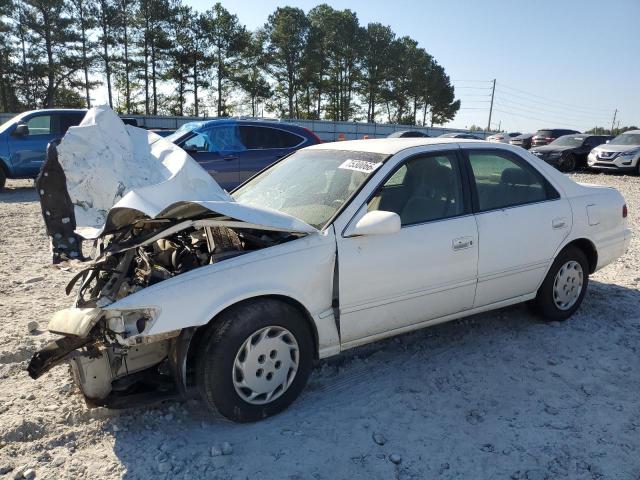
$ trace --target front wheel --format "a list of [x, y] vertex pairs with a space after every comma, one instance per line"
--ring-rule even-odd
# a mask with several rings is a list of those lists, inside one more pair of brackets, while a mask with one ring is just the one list
[[2, 192], [5, 186], [7, 177], [6, 176], [6, 175], [2, 168], [0, 166], [0, 192]]
[[567, 319], [578, 309], [585, 295], [589, 279], [589, 265], [586, 257], [580, 249], [571, 246], [566, 248], [557, 256], [537, 293], [536, 297], [531, 304], [535, 310], [548, 320], [553, 321], [558, 321]]
[[568, 173], [573, 171], [576, 169], [577, 163], [576, 154], [570, 153], [561, 158], [560, 163], [560, 168], [562, 172]]
[[197, 365], [197, 382], [202, 400], [213, 410], [236, 422], [251, 422], [279, 413], [291, 404], [298, 396], [306, 384], [312, 368], [314, 342], [306, 320], [296, 308], [287, 303], [274, 299], [258, 299], [241, 303], [226, 310], [218, 317], [206, 333], [200, 347]]

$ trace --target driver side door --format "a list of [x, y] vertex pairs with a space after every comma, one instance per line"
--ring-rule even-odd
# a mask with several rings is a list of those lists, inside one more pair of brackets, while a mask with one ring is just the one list
[[340, 324], [342, 348], [347, 348], [417, 327], [421, 323], [472, 308], [477, 280], [478, 238], [476, 222], [470, 209], [468, 188], [462, 180], [459, 158], [456, 150], [442, 152], [419, 154], [402, 161], [385, 179], [359, 211], [383, 210], [397, 213], [401, 220], [401, 230], [396, 234], [343, 237], [344, 233], [337, 235], [339, 271]]
[[59, 115], [48, 114], [36, 114], [20, 123], [26, 123], [29, 130], [29, 134], [22, 136], [11, 135], [9, 138], [9, 145], [11, 160], [16, 176], [30, 176], [35, 177], [44, 161], [46, 148], [48, 143], [60, 137], [59, 126]]

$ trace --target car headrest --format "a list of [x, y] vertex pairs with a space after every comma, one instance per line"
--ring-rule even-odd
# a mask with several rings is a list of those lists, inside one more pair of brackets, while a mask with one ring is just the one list
[[535, 182], [535, 178], [528, 172], [524, 170], [517, 168], [507, 168], [502, 172], [501, 179], [501, 184], [520, 185], [530, 185]]

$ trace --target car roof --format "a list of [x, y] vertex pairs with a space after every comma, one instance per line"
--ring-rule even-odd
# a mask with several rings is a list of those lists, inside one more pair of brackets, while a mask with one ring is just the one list
[[51, 109], [43, 109], [31, 110], [23, 113], [26, 113], [24, 114], [41, 113], [86, 113], [87, 109], [62, 108], [61, 108], [55, 108]]
[[405, 149], [419, 146], [440, 145], [464, 143], [476, 143], [485, 145], [488, 143], [483, 140], [479, 140], [441, 137], [404, 137], [402, 138], [387, 138], [343, 141], [335, 142], [327, 142], [307, 147], [307, 149], [342, 150], [385, 154], [392, 155], [397, 153]]
[[578, 131], [574, 129], [564, 128], [540, 128], [542, 129], [538, 129], [537, 132], [544, 131], [566, 131], [579, 133]]
[[267, 126], [287, 129], [288, 128], [303, 128], [296, 124], [274, 120], [267, 120], [250, 118], [246, 119], [233, 118], [223, 118], [188, 122], [188, 124], [196, 124], [199, 126], [226, 125], [246, 125]]
[[618, 135], [629, 134], [640, 134], [640, 130], [630, 130], [621, 133]]

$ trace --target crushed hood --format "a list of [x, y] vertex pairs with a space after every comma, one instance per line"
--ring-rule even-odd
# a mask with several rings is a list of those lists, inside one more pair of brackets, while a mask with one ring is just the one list
[[58, 147], [59, 162], [65, 174], [68, 193], [74, 208], [77, 233], [86, 239], [93, 239], [144, 218], [165, 218], [182, 219], [205, 213], [251, 224], [252, 228], [260, 228], [301, 233], [318, 232], [315, 228], [292, 216], [275, 210], [238, 203], [214, 181], [212, 177], [180, 147], [153, 133], [143, 129], [124, 124], [113, 110], [105, 106], [91, 108], [79, 126], [70, 128]]

